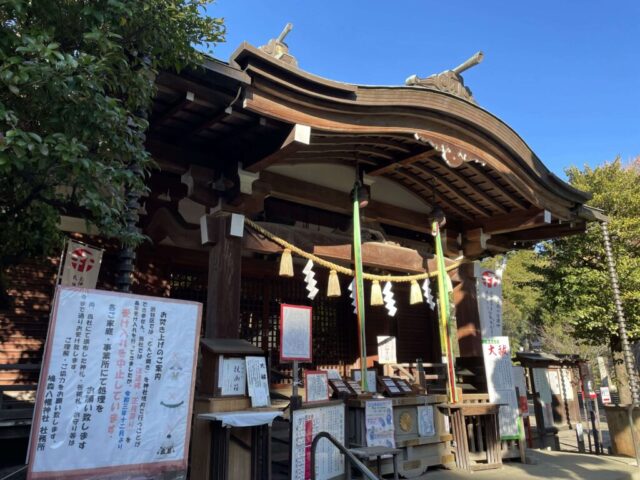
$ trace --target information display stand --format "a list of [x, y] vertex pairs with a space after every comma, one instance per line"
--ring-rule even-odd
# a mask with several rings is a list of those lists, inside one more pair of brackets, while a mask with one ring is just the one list
[[[231, 419], [259, 419], [263, 412], [274, 412], [268, 408], [252, 408], [258, 405], [268, 406], [270, 402], [263, 350], [246, 341], [239, 339], [202, 339], [202, 379], [199, 390], [203, 395], [196, 398], [194, 409], [193, 441], [191, 460], [191, 478], [205, 479], [210, 478], [219, 479], [232, 478], [240, 480], [260, 477], [270, 471], [269, 430], [268, 425], [237, 425]], [[250, 448], [240, 447], [240, 442]], [[227, 426], [221, 424], [223, 417]]]
[[[446, 401], [446, 395], [414, 395], [379, 399], [351, 399], [347, 401], [348, 411], [348, 447], [371, 447], [367, 440], [372, 439], [376, 445], [384, 445], [404, 450], [398, 459], [398, 471], [401, 476], [410, 478], [422, 475], [429, 466], [444, 465], [453, 465], [454, 457], [451, 452], [451, 436], [445, 426], [445, 415], [435, 406]], [[369, 409], [371, 418], [367, 418], [367, 405], [370, 401], [377, 405], [386, 402], [392, 406], [391, 419], [386, 418], [386, 414], [381, 408]], [[393, 474], [393, 462], [391, 458], [382, 459], [381, 469], [384, 475]], [[382, 421], [393, 426], [393, 443], [386, 442], [388, 437]], [[378, 418], [384, 414], [385, 418]]]

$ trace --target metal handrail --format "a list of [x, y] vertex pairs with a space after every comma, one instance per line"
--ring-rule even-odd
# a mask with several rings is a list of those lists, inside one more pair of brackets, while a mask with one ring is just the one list
[[[315, 453], [317, 445], [320, 439], [325, 438], [329, 440], [347, 458], [364, 476], [370, 480], [380, 480], [379, 477], [375, 476], [360, 460], [343, 445], [329, 433], [324, 431], [317, 434], [312, 441], [311, 450], [311, 471], [313, 480], [316, 480], [315, 469]], [[351, 468], [348, 464], [346, 468]]]

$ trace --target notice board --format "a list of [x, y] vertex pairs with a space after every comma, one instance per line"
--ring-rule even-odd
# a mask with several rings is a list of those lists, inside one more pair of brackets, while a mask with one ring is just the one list
[[280, 362], [286, 362], [295, 361], [312, 362], [312, 308], [307, 306], [281, 304], [280, 325]]
[[[345, 405], [341, 402], [330, 402], [326, 404], [295, 410], [291, 414], [292, 439], [291, 472], [291, 480], [307, 480], [314, 478], [311, 472], [311, 447], [313, 439], [317, 434], [323, 431], [328, 432], [341, 443], [345, 444]], [[344, 457], [336, 447], [326, 439], [321, 439], [318, 443], [316, 450], [316, 480], [325, 480], [342, 478], [345, 472]]]
[[28, 478], [48, 479], [76, 476], [87, 479], [123, 476], [134, 472], [138, 476], [149, 476], [162, 471], [186, 469], [202, 305], [198, 303], [71, 287], [58, 287], [55, 294], [36, 403], [28, 457]]
[[498, 417], [499, 421], [500, 436], [501, 440], [520, 439], [518, 401], [516, 394], [512, 371], [512, 365], [509, 338], [505, 336], [482, 338], [482, 345], [489, 397], [491, 402], [501, 404]]

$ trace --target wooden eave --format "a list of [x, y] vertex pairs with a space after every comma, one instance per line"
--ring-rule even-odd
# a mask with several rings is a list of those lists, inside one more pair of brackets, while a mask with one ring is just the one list
[[[443, 208], [456, 235], [491, 225], [493, 219], [507, 219], [507, 224], [494, 239], [495, 246], [510, 244], [509, 232], [530, 231], [532, 238], [554, 231], [550, 226], [560, 222], [577, 233], [584, 228], [584, 222], [598, 218], [584, 204], [589, 197], [554, 176], [523, 141], [508, 125], [475, 104], [443, 92], [417, 87], [377, 87], [346, 84], [315, 76], [279, 61], [250, 45], [242, 44], [228, 63], [208, 59], [204, 68], [179, 74], [164, 72], [157, 79], [158, 88], [147, 145], [165, 172], [181, 175], [194, 163], [219, 172], [231, 164], [242, 164], [243, 168], [259, 174], [268, 191], [269, 167], [276, 165], [330, 164], [353, 166], [358, 161], [370, 177], [386, 178], [415, 194], [427, 207], [437, 203]], [[305, 198], [303, 189], [292, 191], [283, 180], [271, 195], [318, 207], [318, 199]], [[300, 143], [290, 141], [297, 126], [311, 127], [309, 141]], [[531, 221], [530, 212], [539, 213], [545, 218], [544, 222]], [[425, 231], [425, 227], [402, 223], [403, 228]], [[527, 242], [523, 233], [517, 233], [512, 241]], [[526, 229], [519, 223], [521, 217], [527, 219]], [[328, 210], [336, 211], [334, 206], [326, 204]]]

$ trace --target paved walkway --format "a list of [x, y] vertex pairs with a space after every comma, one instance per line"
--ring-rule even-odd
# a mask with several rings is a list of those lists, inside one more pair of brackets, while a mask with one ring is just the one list
[[419, 478], [423, 480], [489, 479], [532, 480], [536, 479], [557, 480], [562, 479], [625, 480], [629, 479], [640, 480], [640, 469], [634, 465], [635, 461], [629, 458], [606, 455], [599, 456], [587, 454], [547, 451], [528, 450], [527, 454], [531, 464], [522, 464], [518, 462], [507, 462], [502, 469], [475, 472], [471, 474], [445, 470], [431, 471]]

